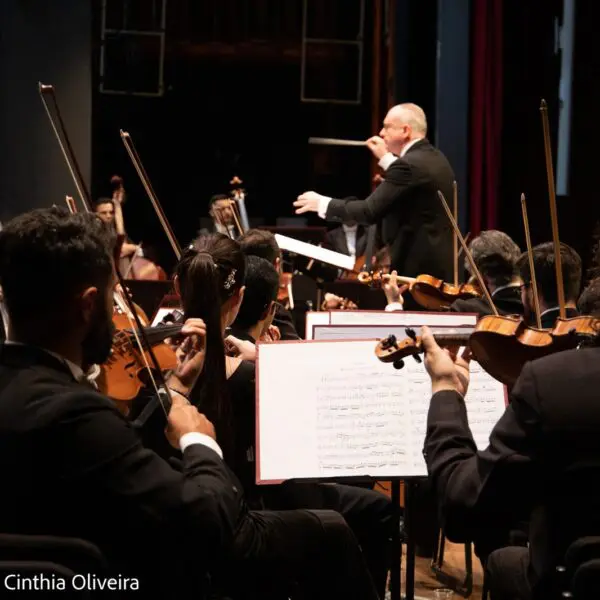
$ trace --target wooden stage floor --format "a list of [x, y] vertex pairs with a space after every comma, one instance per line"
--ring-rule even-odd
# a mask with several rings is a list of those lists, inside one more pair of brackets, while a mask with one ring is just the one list
[[[434, 589], [444, 587], [435, 577], [430, 568], [431, 559], [416, 557], [415, 587], [415, 600], [428, 599], [434, 599]], [[451, 543], [446, 540], [443, 572], [453, 576], [463, 581], [465, 574], [464, 545]], [[481, 565], [477, 557], [473, 554], [473, 591], [469, 600], [481, 600], [483, 576]], [[402, 587], [405, 583], [405, 577], [406, 557], [403, 555], [402, 574]], [[455, 592], [451, 600], [459, 600], [463, 597]], [[404, 598], [404, 586], [402, 595]], [[389, 591], [387, 597], [389, 598]]]

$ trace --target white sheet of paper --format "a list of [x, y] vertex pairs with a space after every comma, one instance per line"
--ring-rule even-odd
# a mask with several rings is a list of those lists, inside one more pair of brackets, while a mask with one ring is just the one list
[[[430, 380], [422, 364], [407, 359], [405, 368], [399, 371], [376, 359], [373, 341], [307, 341], [276, 344], [258, 344], [257, 443], [257, 483], [264, 483], [295, 479], [370, 476], [382, 479], [396, 477], [427, 476], [426, 466], [422, 454], [431, 389]], [[479, 447], [484, 448], [492, 428], [505, 409], [505, 387], [473, 364], [471, 385], [466, 400], [475, 438]]]
[[[394, 335], [400, 340], [407, 337], [406, 330], [407, 326], [401, 325], [340, 325], [316, 324], [313, 328], [314, 335], [313, 340], [380, 340], [390, 335]], [[452, 326], [438, 326], [430, 325], [431, 333], [469, 335], [474, 331], [474, 326], [468, 325], [456, 327]], [[411, 326], [417, 336], [421, 336], [421, 327], [415, 326]]]
[[395, 311], [391, 312], [381, 311], [353, 311], [340, 310], [331, 312], [330, 325], [347, 325], [351, 324], [362, 325], [391, 325], [420, 326], [424, 325], [431, 326], [442, 325], [453, 326], [476, 325], [478, 315], [469, 313], [459, 313], [449, 312], [445, 313], [429, 312], [421, 312]]
[[349, 256], [292, 238], [279, 234], [274, 234], [280, 249], [288, 251], [332, 265], [346, 270], [350, 270], [354, 269], [355, 259]]
[[164, 317], [170, 313], [172, 313], [176, 310], [183, 310], [180, 308], [169, 307], [171, 308], [159, 308], [150, 326], [156, 326], [161, 322]]
[[327, 311], [311, 311], [306, 313], [305, 332], [305, 339], [309, 340], [313, 338], [313, 327], [319, 325], [329, 325], [330, 319], [330, 313]]

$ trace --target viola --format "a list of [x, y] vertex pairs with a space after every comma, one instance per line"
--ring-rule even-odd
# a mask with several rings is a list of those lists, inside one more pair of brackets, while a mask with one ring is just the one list
[[[442, 280], [432, 276], [423, 274], [416, 277], [397, 276], [397, 283], [408, 284], [410, 293], [418, 304], [429, 310], [435, 311], [448, 310], [453, 302], [460, 299], [464, 300], [482, 297], [480, 286], [470, 283], [458, 284], [458, 285], [447, 283]], [[364, 272], [359, 274], [358, 278], [360, 282], [379, 287], [388, 282], [392, 275], [378, 272], [372, 273]]]

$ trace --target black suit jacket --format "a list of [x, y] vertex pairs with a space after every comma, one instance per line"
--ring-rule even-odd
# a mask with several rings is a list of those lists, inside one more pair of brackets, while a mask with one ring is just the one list
[[282, 341], [289, 340], [297, 340], [301, 339], [296, 329], [292, 315], [284, 306], [279, 303], [276, 303], [276, 310], [273, 321], [273, 325], [277, 326], [280, 331]]
[[329, 221], [355, 221], [363, 225], [379, 223], [382, 243], [389, 246], [392, 269], [396, 269], [400, 275], [413, 276], [428, 274], [449, 281], [453, 273], [452, 256], [452, 234], [451, 225], [436, 192], [441, 191], [451, 207], [452, 200], [454, 173], [445, 156], [425, 139], [414, 144], [403, 157], [396, 160], [385, 172], [385, 179], [366, 200], [348, 199], [334, 199], [329, 202], [326, 217]]
[[[520, 287], [510, 287], [499, 289], [496, 293], [492, 295], [492, 299], [500, 315], [523, 315], [524, 311], [520, 293]], [[456, 312], [473, 313], [477, 313], [479, 316], [492, 315], [493, 312], [485, 297], [464, 300], [460, 299], [451, 304], [450, 311]]]
[[[349, 249], [347, 244], [346, 235], [343, 226], [339, 226], [328, 232], [325, 237], [326, 247], [336, 252], [347, 255], [350, 255]], [[356, 237], [356, 257], [364, 255], [366, 251], [367, 241], [367, 231], [364, 226], [359, 225], [357, 228]]]
[[192, 584], [189, 575], [199, 576], [229, 548], [240, 516], [242, 502], [235, 478], [215, 452], [204, 445], [189, 446], [183, 454], [183, 472], [178, 472], [156, 454], [144, 448], [132, 428], [110, 400], [98, 393], [90, 386], [76, 382], [68, 367], [48, 353], [32, 347], [5, 344], [0, 347], [0, 472], [3, 480], [0, 498], [0, 531], [80, 537], [98, 545], [116, 572], [141, 579], [140, 589], [144, 598], [163, 585], [164, 597], [170, 597], [172, 585], [181, 586], [182, 593]]
[[561, 352], [526, 364], [512, 392], [510, 404], [492, 431], [488, 449], [478, 452], [470, 431], [464, 401], [460, 395], [450, 391], [437, 393], [432, 397], [428, 416], [425, 452], [428, 469], [436, 490], [448, 537], [455, 542], [482, 539], [491, 528], [509, 528], [527, 512], [530, 516], [530, 535], [531, 581], [536, 589], [542, 588], [557, 564], [562, 562], [567, 546], [582, 535], [600, 535], [600, 411], [598, 407], [600, 384], [600, 347]]

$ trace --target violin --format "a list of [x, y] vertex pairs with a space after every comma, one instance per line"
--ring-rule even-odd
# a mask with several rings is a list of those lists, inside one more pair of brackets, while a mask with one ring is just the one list
[[[509, 387], [513, 386], [520, 374], [525, 363], [559, 351], [572, 349], [594, 338], [600, 330], [600, 320], [589, 317], [577, 317], [563, 321], [552, 330], [546, 330], [528, 327], [520, 317], [486, 315], [478, 320], [473, 332], [469, 334], [452, 333], [434, 334], [434, 338], [440, 346], [468, 346], [474, 358], [488, 374]], [[411, 356], [421, 363], [419, 354], [423, 353], [421, 337], [416, 335], [412, 328], [405, 329], [407, 337], [399, 342], [393, 334], [378, 342], [375, 351], [377, 358], [384, 363], [392, 363], [397, 370], [404, 367], [404, 358]]]
[[[435, 311], [448, 310], [453, 302], [460, 299], [464, 300], [482, 297], [482, 292], [478, 285], [471, 283], [466, 283], [457, 285], [447, 283], [442, 280], [430, 275], [420, 275], [415, 278], [397, 275], [397, 283], [408, 284], [410, 293], [418, 304], [429, 310]], [[359, 274], [358, 279], [361, 283], [365, 283], [379, 287], [388, 282], [391, 277], [390, 274], [376, 272], [372, 274], [365, 272]]]
[[348, 298], [342, 298], [330, 293], [326, 293], [323, 301], [321, 305], [321, 311], [336, 310], [358, 310], [358, 305]]
[[[129, 403], [136, 398], [142, 388], [151, 383], [150, 369], [154, 370], [147, 344], [149, 345], [157, 360], [161, 371], [170, 371], [177, 367], [177, 358], [175, 352], [164, 340], [179, 335], [182, 324], [164, 325], [153, 327], [144, 327], [144, 336], [138, 336], [126, 311], [115, 305], [112, 319], [115, 330], [110, 356], [100, 367], [100, 374], [97, 381], [100, 388], [106, 395], [116, 402], [121, 411], [127, 413], [129, 408]], [[149, 322], [142, 310], [136, 307], [140, 321]]]

